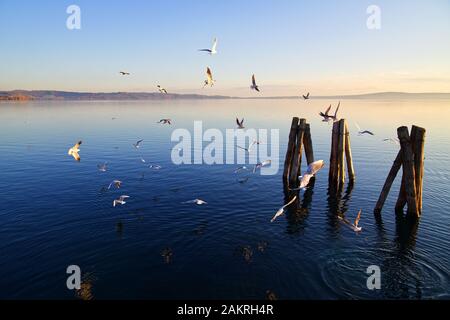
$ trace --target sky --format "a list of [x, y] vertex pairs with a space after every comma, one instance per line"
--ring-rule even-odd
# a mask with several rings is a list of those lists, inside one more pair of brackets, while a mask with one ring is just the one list
[[[162, 1], [116, 0], [27, 1], [23, 0], [0, 0], [0, 90], [57, 90], [99, 92], [140, 91], [153, 92], [159, 83], [170, 92], [181, 93], [219, 94], [237, 96], [265, 96], [298, 95], [308, 92], [314, 95], [353, 94], [386, 91], [422, 92], [450, 92], [450, 0], [444, 0], [340, 0], [303, 1], [297, 0], [166, 0]], [[66, 27], [67, 9], [71, 5], [78, 5], [81, 11], [81, 30], [70, 30]], [[367, 8], [373, 4], [380, 8], [380, 29], [369, 29]], [[212, 69], [216, 84], [213, 88], [201, 89], [208, 65]], [[214, 37], [218, 37], [218, 54], [212, 57], [197, 50], [211, 46]], [[258, 93], [250, 90], [251, 74], [255, 74], [262, 92]], [[121, 70], [131, 72], [129, 77], [119, 76]]]

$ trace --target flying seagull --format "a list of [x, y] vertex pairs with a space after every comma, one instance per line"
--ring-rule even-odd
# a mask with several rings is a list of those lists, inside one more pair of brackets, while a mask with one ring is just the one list
[[245, 166], [242, 166], [238, 168], [233, 172], [236, 174], [244, 170], [248, 170], [249, 169]]
[[202, 205], [206, 205], [207, 203], [206, 201], [199, 199], [196, 199], [188, 201], [181, 203], [184, 204], [191, 204]]
[[358, 131], [358, 135], [362, 135], [367, 134], [374, 136], [374, 133], [368, 130], [362, 130], [359, 125], [355, 122], [355, 126], [357, 127]]
[[329, 113], [331, 109], [331, 104], [328, 108], [325, 112], [326, 113], [320, 112], [319, 114], [322, 118], [323, 116], [323, 122], [329, 122], [330, 120], [337, 121], [337, 114], [340, 107], [340, 101], [337, 107], [334, 115], [329, 115]]
[[214, 85], [215, 81], [213, 78], [211, 69], [208, 67], [207, 66], [207, 70], [206, 74], [207, 78], [204, 82], [204, 84], [203, 88], [207, 87], [208, 86], [212, 87]]
[[253, 171], [253, 173], [256, 173], [256, 170], [269, 165], [271, 164], [271, 160], [266, 160], [262, 162], [255, 165]]
[[359, 210], [358, 214], [354, 222], [352, 223], [348, 221], [345, 217], [338, 216], [338, 218], [344, 222], [347, 225], [354, 231], [357, 232], [361, 232], [363, 228], [359, 227], [359, 222], [361, 218], [362, 210]]
[[288, 203], [279, 209], [271, 220], [272, 223], [279, 217], [283, 215], [285, 211], [285, 208], [292, 204], [296, 200], [297, 196], [293, 196], [295, 197]]
[[159, 85], [157, 85], [157, 87], [160, 93], [164, 94], [168, 94], [167, 90]]
[[158, 170], [162, 169], [162, 166], [158, 165], [149, 165], [150, 170], [151, 169]]
[[119, 73], [123, 76], [130, 75], [130, 73], [128, 72], [120, 71]]
[[72, 148], [69, 149], [68, 154], [69, 155], [73, 156], [73, 157], [76, 161], [80, 161], [81, 159], [79, 155], [80, 148], [79, 150], [79, 148], [82, 143], [82, 141], [77, 142]]
[[106, 172], [107, 170], [107, 162], [100, 164], [97, 165], [98, 170], [101, 172]]
[[253, 90], [257, 90], [255, 91], [260, 92], [259, 86], [256, 83], [255, 75], [253, 73], [252, 78], [252, 84], [250, 88]]
[[170, 125], [172, 124], [172, 120], [170, 119], [162, 119], [158, 122], [156, 123], [160, 124], [164, 124], [162, 125], [166, 124]]
[[140, 140], [136, 142], [137, 143], [131, 144], [137, 149], [141, 148], [140, 147], [140, 144], [145, 140]]
[[210, 49], [199, 49], [198, 51], [210, 53], [208, 54], [213, 55], [217, 54], [217, 45], [218, 41], [217, 38], [214, 38], [212, 48]]
[[308, 100], [310, 98], [310, 94], [308, 91], [307, 95], [302, 95], [302, 96], [304, 100]]
[[119, 180], [115, 180], [113, 181], [112, 181], [108, 187], [108, 190], [110, 190], [113, 185], [118, 189], [120, 189], [122, 183], [123, 182]]
[[397, 138], [387, 138], [382, 140], [384, 141], [382, 142], [390, 142], [397, 145], [400, 145], [399, 139]]
[[313, 178], [324, 166], [325, 165], [323, 160], [319, 160], [310, 164], [307, 169], [307, 170], [304, 175], [299, 177], [300, 181], [300, 185], [299, 187], [295, 189], [291, 189], [291, 191], [300, 190], [305, 190], [309, 184], [312, 177]]
[[117, 207], [115, 206], [119, 204], [122, 205], [126, 204], [125, 199], [130, 198], [129, 196], [125, 195], [121, 195], [119, 198], [119, 199], [114, 200], [113, 203], [113, 207]]
[[245, 129], [244, 124], [244, 117], [240, 122], [238, 118], [236, 118], [236, 122], [238, 126], [238, 129]]

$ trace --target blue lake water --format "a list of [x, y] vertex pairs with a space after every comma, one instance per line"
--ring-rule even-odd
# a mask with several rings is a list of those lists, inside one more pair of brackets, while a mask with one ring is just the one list
[[[428, 299], [450, 298], [450, 184], [449, 100], [343, 100], [340, 115], [349, 120], [357, 181], [352, 189], [346, 188], [338, 198], [328, 195], [328, 166], [332, 126], [322, 122], [317, 113], [335, 100], [214, 100], [200, 101], [175, 101], [113, 102], [44, 102], [0, 104], [0, 299], [78, 299], [77, 293], [66, 289], [67, 265], [80, 265], [88, 291], [96, 299], [264, 299], [267, 290], [273, 291], [279, 299]], [[280, 130], [280, 170], [275, 176], [233, 172], [239, 165], [174, 165], [171, 160], [171, 135], [174, 129], [184, 128], [192, 132], [195, 120], [203, 120], [203, 128], [235, 129], [235, 116], [243, 117], [247, 128]], [[394, 208], [399, 188], [400, 175], [394, 184], [381, 217], [374, 216], [373, 209], [398, 149], [396, 145], [381, 140], [396, 136], [396, 127], [413, 124], [426, 128], [423, 216], [417, 224], [407, 224], [395, 219]], [[290, 207], [286, 215], [271, 224], [270, 219], [285, 202], [282, 179], [282, 166], [292, 116], [306, 117], [311, 125], [315, 159], [324, 159], [327, 165], [318, 175], [313, 187], [300, 193], [301, 203]], [[377, 264], [382, 271], [381, 290], [368, 291], [366, 268]], [[364, 211], [360, 224], [364, 230], [358, 235], [336, 218], [338, 213], [344, 213], [352, 221], [360, 208]], [[82, 140], [79, 164], [66, 153], [77, 140]], [[375, 136], [358, 136], [353, 122], [374, 132]], [[125, 205], [113, 208], [112, 201], [122, 195], [131, 196]], [[123, 181], [121, 190], [105, 190], [114, 178]], [[181, 203], [198, 197], [208, 202], [204, 207]], [[149, 163], [161, 165], [162, 170], [151, 170], [140, 161], [141, 156]], [[173, 126], [156, 125], [160, 118], [173, 118]], [[169, 247], [172, 255], [168, 264], [160, 253]], [[108, 172], [99, 172], [96, 165], [108, 161]], [[131, 144], [144, 138], [141, 149], [137, 150]], [[247, 176], [251, 177], [245, 184], [236, 180]], [[243, 247], [248, 247], [247, 258], [243, 255]], [[263, 243], [264, 250], [257, 249]]]

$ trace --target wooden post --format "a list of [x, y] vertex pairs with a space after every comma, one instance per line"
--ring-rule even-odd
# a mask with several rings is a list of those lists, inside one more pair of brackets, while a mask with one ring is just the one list
[[289, 139], [287, 147], [286, 155], [285, 159], [283, 177], [284, 181], [287, 181], [289, 175], [291, 163], [292, 163], [293, 154], [296, 142], [296, 138], [297, 134], [299, 119], [298, 117], [294, 117], [292, 121], [291, 127], [289, 135]]
[[[395, 211], [398, 212], [403, 212], [404, 208], [407, 203], [406, 191], [405, 186], [406, 186], [404, 174], [402, 177], [402, 181], [400, 187], [398, 198], [395, 207]], [[413, 126], [411, 130], [410, 139], [412, 146], [413, 154], [414, 152], [414, 143], [416, 135], [416, 128], [418, 127]]]
[[418, 210], [417, 203], [415, 179], [414, 156], [411, 142], [407, 127], [400, 127], [397, 131], [401, 146], [402, 159], [403, 163], [403, 171], [405, 186], [406, 196], [408, 207], [408, 213], [416, 217], [420, 217]]
[[337, 154], [339, 135], [339, 124], [338, 122], [334, 122], [332, 132], [332, 139], [331, 146], [330, 159], [329, 180], [329, 184], [337, 189], [337, 185], [336, 184], [337, 180], [338, 166], [337, 158]]
[[314, 162], [314, 155], [312, 141], [310, 128], [310, 124], [306, 124], [305, 132], [303, 142], [308, 165]]
[[345, 124], [346, 120], [342, 118], [339, 122], [339, 131], [338, 152], [338, 182], [341, 187], [345, 184], [345, 165], [344, 161], [345, 151]]
[[349, 135], [350, 135], [347, 123], [345, 123], [345, 154], [347, 163], [347, 167], [349, 179], [352, 184], [355, 180], [355, 175], [353, 163], [352, 158], [351, 148], [350, 139]]
[[374, 212], [377, 214], [381, 213], [381, 212], [386, 200], [392, 185], [401, 167], [402, 163], [402, 156], [401, 152], [399, 152], [396, 158], [390, 171], [383, 187], [375, 208]]
[[415, 176], [416, 195], [417, 201], [417, 208], [420, 216], [422, 212], [422, 201], [423, 185], [424, 163], [424, 145], [426, 130], [423, 128], [413, 126], [413, 129], [416, 133], [413, 141], [414, 149], [414, 154]]
[[302, 152], [303, 140], [306, 124], [306, 120], [304, 119], [300, 119], [300, 123], [298, 127], [297, 134], [296, 145], [295, 145], [293, 157], [289, 175], [289, 185], [292, 186], [297, 186], [298, 178], [301, 167]]

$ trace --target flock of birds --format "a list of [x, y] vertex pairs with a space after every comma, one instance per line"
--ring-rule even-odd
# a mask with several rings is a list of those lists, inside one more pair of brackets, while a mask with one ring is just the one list
[[[289, 190], [294, 191], [306, 190], [310, 184], [312, 178], [316, 176], [325, 165], [324, 160], [319, 160], [309, 165], [306, 172], [299, 178], [299, 186]], [[332, 114], [332, 104], [323, 112], [318, 113], [324, 122], [335, 122], [339, 120], [338, 115], [341, 104], [340, 101]], [[363, 231], [359, 224], [361, 218], [362, 210], [360, 210], [357, 215], [356, 219], [352, 222], [341, 216], [338, 217], [342, 222], [356, 232]], [[287, 208], [296, 202], [298, 196], [295, 196], [276, 212], [270, 221], [274, 222], [280, 217], [285, 214]], [[242, 171], [251, 171], [255, 173], [260, 169], [271, 164], [270, 159], [256, 164], [252, 170], [244, 166], [238, 168], [233, 172], [238, 173]], [[74, 146], [69, 149], [68, 154], [77, 161], [81, 161], [80, 152], [80, 147], [83, 141], [78, 141]], [[211, 68], [207, 66], [206, 73], [206, 78], [203, 84], [203, 88], [209, 87], [213, 87], [216, 82], [213, 75]], [[217, 55], [218, 40], [215, 37], [211, 48], [203, 49], [199, 49], [200, 52], [204, 52], [210, 55]], [[118, 198], [113, 200], [113, 207], [121, 205], [125, 205], [130, 197], [129, 195], [122, 195]], [[166, 248], [160, 253], [168, 264], [173, 254], [171, 248]], [[236, 146], [248, 153], [252, 152], [253, 148], [262, 142], [253, 140], [248, 147], [242, 146]], [[205, 200], [199, 199], [194, 199], [181, 203], [201, 206], [209, 204]], [[255, 73], [251, 77], [251, 82], [250, 89], [261, 93], [261, 89], [256, 80]], [[360, 129], [362, 128], [356, 123], [355, 124], [358, 130], [358, 135], [369, 135], [374, 136], [373, 131]], [[120, 189], [123, 181], [113, 180], [108, 187], [108, 190], [112, 188]], [[243, 247], [241, 252], [245, 257], [251, 258], [252, 252], [250, 248]], [[245, 129], [244, 123], [244, 119], [236, 118], [237, 129]], [[162, 119], [156, 124], [167, 125], [173, 125], [172, 119]], [[100, 172], [107, 172], [107, 163], [102, 163], [97, 166]], [[157, 84], [157, 90], [162, 94], [168, 94], [168, 90]], [[132, 144], [135, 149], [139, 149], [144, 140], [140, 140]], [[398, 139], [392, 138], [386, 138], [383, 141], [399, 144]], [[262, 251], [267, 247], [267, 243], [258, 243], [258, 250]], [[308, 100], [312, 97], [309, 92], [306, 94], [302, 94], [300, 99]], [[152, 169], [158, 170], [163, 167], [153, 164], [147, 166]], [[130, 76], [130, 72], [120, 71], [120, 76]], [[275, 296], [272, 291], [267, 291], [268, 298], [274, 298]], [[241, 183], [245, 183], [249, 178], [238, 180]], [[141, 162], [146, 164], [146, 160], [141, 157]]]

